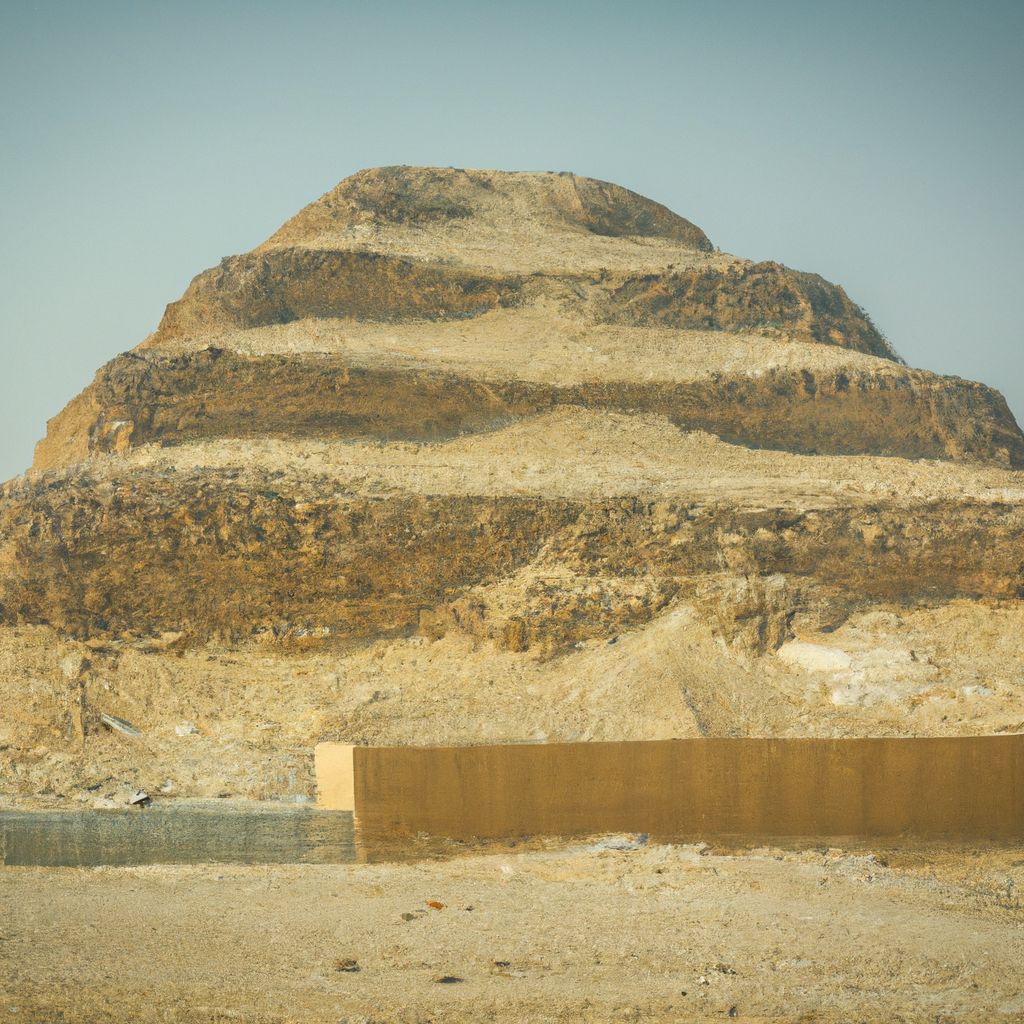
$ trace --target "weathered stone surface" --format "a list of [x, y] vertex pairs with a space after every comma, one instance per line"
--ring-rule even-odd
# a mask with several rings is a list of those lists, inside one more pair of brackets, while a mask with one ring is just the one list
[[397, 166], [364, 170], [344, 180], [335, 188], [291, 219], [258, 249], [262, 251], [305, 245], [334, 249], [358, 236], [357, 231], [379, 225], [430, 225], [465, 221], [474, 233], [516, 224], [520, 230], [541, 228], [616, 238], [627, 237], [668, 239], [686, 249], [710, 252], [712, 244], [701, 229], [656, 202], [616, 185], [567, 173], [522, 173], [465, 169]]
[[[451, 605], [458, 620], [477, 620], [469, 629], [520, 651], [539, 644], [550, 651], [646, 621], [680, 593], [691, 595], [716, 574], [761, 580], [784, 575], [791, 585], [775, 608], [731, 593], [721, 599], [705, 594], [721, 620], [756, 619], [750, 647], [761, 650], [785, 640], [787, 620], [811, 607], [826, 587], [840, 619], [871, 602], [908, 603], [964, 597], [1024, 598], [1024, 520], [1015, 506], [936, 503], [924, 509], [884, 503], [808, 512], [630, 500], [590, 501], [412, 495], [373, 499], [322, 493], [329, 481], [312, 480], [298, 492], [280, 493], [273, 477], [239, 486], [217, 474], [198, 473], [182, 479], [137, 471], [126, 477], [91, 478], [87, 472], [7, 487], [0, 520], [0, 612], [8, 622], [48, 622], [77, 638], [186, 632], [202, 642], [217, 634], [241, 642], [269, 633], [344, 637], [405, 636], [420, 628], [422, 613], [460, 601], [476, 587], [476, 609]], [[541, 577], [512, 614], [497, 615], [487, 607], [486, 588], [535, 563], [541, 551], [562, 573], [547, 585]], [[771, 644], [764, 632], [772, 615], [780, 621]]]

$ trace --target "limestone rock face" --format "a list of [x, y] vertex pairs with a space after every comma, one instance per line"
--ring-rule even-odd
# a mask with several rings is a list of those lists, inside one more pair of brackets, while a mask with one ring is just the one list
[[[107, 713], [173, 735], [171, 715], [217, 734], [219, 718], [291, 720], [297, 747], [318, 736], [358, 742], [429, 742], [787, 732], [940, 731], [966, 727], [920, 694], [979, 701], [976, 680], [963, 681], [936, 637], [953, 622], [1014, 622], [1024, 591], [1024, 438], [998, 391], [907, 367], [842, 287], [774, 263], [753, 263], [717, 251], [698, 226], [619, 186], [570, 175], [401, 167], [362, 171], [306, 208], [257, 249], [200, 274], [137, 349], [113, 359], [49, 426], [30, 475], [6, 484], [0, 504], [0, 615], [13, 664], [46, 633], [64, 656], [92, 658], [81, 685]], [[11, 734], [76, 736], [65, 703], [27, 718]], [[258, 684], [207, 686], [194, 655], [205, 650], [220, 664], [243, 664]], [[828, 647], [845, 629], [853, 639], [829, 661], [788, 655]], [[1012, 717], [1023, 698], [1007, 681], [998, 713]], [[989, 642], [996, 674], [1021, 652]], [[277, 792], [255, 768], [245, 792]], [[117, 665], [133, 666], [135, 688], [115, 685]]]

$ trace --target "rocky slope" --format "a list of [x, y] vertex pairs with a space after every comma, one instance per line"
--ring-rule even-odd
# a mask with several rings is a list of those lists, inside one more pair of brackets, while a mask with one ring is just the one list
[[[1019, 729], [1024, 721], [1024, 690], [1016, 677], [1024, 580], [1024, 437], [997, 391], [906, 367], [846, 292], [815, 275], [720, 254], [701, 230], [658, 204], [613, 185], [568, 175], [384, 167], [356, 175], [301, 212], [263, 245], [199, 275], [138, 349], [112, 360], [49, 426], [30, 475], [6, 484], [0, 506], [0, 644], [3, 659], [0, 784], [7, 793], [114, 793], [142, 778], [181, 794], [310, 795], [308, 748], [318, 738], [407, 743], [737, 734], [916, 733]], [[144, 733], [145, 750], [102, 730], [101, 712], [129, 719]]]

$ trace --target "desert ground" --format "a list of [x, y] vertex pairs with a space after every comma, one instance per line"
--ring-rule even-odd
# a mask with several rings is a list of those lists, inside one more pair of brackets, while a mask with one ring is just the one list
[[645, 844], [641, 836], [496, 846], [422, 862], [325, 866], [196, 866], [74, 869], [1, 868], [0, 1011], [8, 1021], [358, 1022], [683, 1021], [687, 1020], [975, 1022], [1024, 1020], [1024, 916], [1019, 887], [1024, 875], [1024, 849], [903, 850], [881, 849], [736, 850]]

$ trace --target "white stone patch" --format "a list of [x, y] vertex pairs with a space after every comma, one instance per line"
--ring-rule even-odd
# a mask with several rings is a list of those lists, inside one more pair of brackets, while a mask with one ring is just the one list
[[827, 680], [833, 705], [870, 706], [897, 702], [913, 694], [924, 692], [936, 683], [939, 670], [922, 657], [917, 657], [908, 649], [901, 646], [868, 647], [852, 637], [852, 652], [836, 647], [802, 641], [793, 641], [783, 645], [776, 654], [788, 664], [812, 672], [828, 673], [832, 677]]
[[995, 691], [983, 685], [970, 685], [962, 687], [961, 692], [965, 695], [993, 695]]
[[902, 677], [894, 679], [890, 673], [882, 674], [866, 670], [841, 674], [831, 686], [832, 693], [831, 702], [836, 705], [874, 706], [886, 703], [895, 703], [914, 694], [927, 692], [930, 684], [921, 680], [907, 679]]
[[840, 671], [851, 668], [852, 658], [841, 649], [799, 641], [792, 641], [782, 645], [777, 652], [778, 657], [790, 664], [798, 666], [809, 671]]
[[863, 673], [856, 673], [853, 677], [832, 687], [832, 704], [840, 706], [871, 706], [893, 700], [895, 696], [888, 687], [880, 686], [866, 681]]

